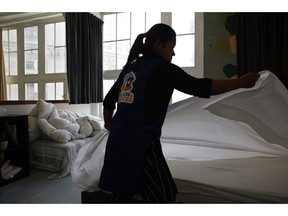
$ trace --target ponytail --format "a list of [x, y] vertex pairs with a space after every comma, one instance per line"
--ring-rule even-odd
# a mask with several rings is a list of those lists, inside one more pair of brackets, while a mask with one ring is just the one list
[[124, 68], [135, 61], [140, 55], [144, 53], [144, 41], [143, 41], [145, 37], [145, 33], [141, 33], [143, 34], [139, 34], [135, 40], [130, 50], [128, 58], [125, 66], [124, 67]]

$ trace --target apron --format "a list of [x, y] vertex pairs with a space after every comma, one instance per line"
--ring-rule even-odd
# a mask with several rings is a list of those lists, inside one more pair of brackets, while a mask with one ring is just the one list
[[134, 64], [124, 69], [119, 78], [122, 80], [119, 90], [118, 102], [117, 107], [117, 111], [113, 117], [111, 130], [107, 142], [104, 162], [99, 183], [99, 188], [103, 190], [114, 192], [137, 193], [141, 193], [141, 188], [143, 173], [143, 166], [145, 158], [151, 135], [160, 142], [161, 130], [164, 120], [164, 119], [156, 123], [149, 120], [146, 115], [145, 108], [145, 88], [148, 80], [153, 69], [161, 59], [153, 59], [148, 61], [144, 59], [139, 59]]

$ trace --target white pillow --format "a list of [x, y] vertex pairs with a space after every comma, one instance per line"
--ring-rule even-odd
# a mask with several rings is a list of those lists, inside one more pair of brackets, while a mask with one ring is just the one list
[[77, 118], [87, 116], [87, 115], [82, 113], [74, 112], [74, 114], [76, 117]]
[[69, 116], [69, 118], [75, 119], [76, 122], [76, 118], [79, 117], [74, 113], [68, 110], [63, 111]]
[[59, 109], [58, 108], [59, 117], [69, 120], [71, 122], [76, 123], [76, 119], [79, 118], [74, 113], [67, 110]]
[[86, 134], [84, 135], [87, 137], [88, 137], [92, 134], [93, 130], [93, 128], [91, 124], [89, 122], [89, 117], [87, 116], [83, 116], [85, 117], [80, 117], [76, 119], [76, 120], [80, 126], [80, 133]]
[[76, 123], [71, 123], [69, 120], [63, 119], [59, 117], [54, 117], [56, 118], [52, 118], [50, 119], [49, 117], [49, 123], [55, 127], [55, 128], [60, 129], [64, 129], [68, 131], [74, 136], [75, 136], [79, 133], [80, 125]]
[[62, 109], [58, 109], [59, 117], [61, 117], [63, 119], [69, 120], [70, 118], [68, 114], [66, 113], [67, 112]]
[[57, 129], [52, 125], [45, 119], [38, 119], [38, 122], [37, 122], [40, 129], [44, 138], [50, 138], [50, 133], [55, 130]]
[[73, 135], [69, 132], [66, 130], [62, 129], [58, 129], [56, 128], [52, 125], [45, 119], [39, 119], [38, 122], [38, 124], [42, 132], [44, 138], [50, 139], [56, 142], [62, 143], [66, 143], [72, 139], [73, 139]]
[[38, 117], [38, 112], [39, 112], [37, 104], [35, 104], [37, 105], [33, 107], [31, 111], [30, 111], [28, 115], [36, 118]]
[[48, 119], [51, 113], [54, 106], [52, 103], [47, 103], [46, 101], [42, 100], [41, 100], [37, 102], [39, 106], [38, 120], [39, 119]]
[[38, 126], [37, 122], [37, 118], [32, 116], [28, 116], [28, 132], [29, 142], [33, 142], [34, 141], [41, 137], [41, 132]]
[[53, 107], [48, 119], [48, 121], [52, 118], [59, 117], [59, 115], [57, 109], [54, 107]]
[[[75, 135], [73, 133], [74, 139], [82, 139], [86, 138], [85, 134], [79, 133]], [[96, 132], [96, 131], [95, 130], [95, 132]], [[92, 132], [92, 134], [93, 134], [93, 133]]]
[[101, 118], [91, 115], [89, 115], [89, 122], [92, 126], [94, 131], [99, 131], [104, 129], [104, 122]]
[[72, 139], [73, 139], [73, 135], [69, 132], [67, 130], [61, 129], [57, 129], [55, 130], [50, 132], [50, 139], [56, 142], [65, 144], [66, 143]]

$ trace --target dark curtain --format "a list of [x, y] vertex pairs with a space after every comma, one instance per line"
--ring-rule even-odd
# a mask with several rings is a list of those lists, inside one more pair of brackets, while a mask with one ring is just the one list
[[77, 104], [98, 103], [103, 101], [103, 67], [102, 40], [102, 33], [103, 21], [90, 13], [65, 13], [64, 15], [66, 22], [66, 36], [67, 58], [67, 74], [69, 95], [71, 104]]
[[275, 74], [283, 83], [288, 88], [288, 13], [237, 13], [237, 55], [238, 75], [240, 76], [249, 72], [258, 72], [262, 70], [269, 70]]

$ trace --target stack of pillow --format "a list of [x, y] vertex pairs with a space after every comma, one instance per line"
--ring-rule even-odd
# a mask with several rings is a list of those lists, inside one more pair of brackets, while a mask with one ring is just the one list
[[43, 100], [39, 100], [35, 106], [28, 115], [29, 135], [29, 142], [32, 142], [42, 137], [59, 143], [66, 143], [71, 140], [78, 139], [82, 139], [94, 136], [98, 132], [104, 129], [104, 123], [102, 119], [98, 117], [91, 115], [71, 112], [67, 110], [60, 109], [56, 109], [52, 103], [47, 102]]

